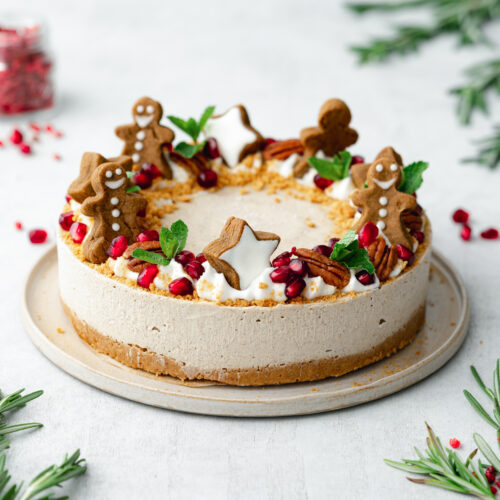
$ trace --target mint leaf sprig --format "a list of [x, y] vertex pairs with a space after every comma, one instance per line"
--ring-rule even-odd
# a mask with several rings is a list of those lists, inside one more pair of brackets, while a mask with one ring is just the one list
[[[37, 495], [55, 486], [60, 487], [61, 483], [85, 473], [87, 468], [84, 464], [85, 459], [80, 459], [80, 450], [76, 450], [71, 456], [65, 456], [60, 465], [52, 465], [43, 471], [30, 481], [25, 491], [19, 497], [24, 483], [8, 485], [11, 477], [6, 467], [6, 454], [0, 455], [0, 500], [28, 500], [32, 499]], [[55, 498], [53, 492], [42, 497], [38, 497], [37, 500], [64, 500], [69, 498], [68, 496]]]
[[356, 232], [351, 229], [336, 243], [330, 256], [330, 259], [343, 264], [350, 269], [362, 269], [371, 274], [375, 273], [375, 268], [369, 258], [368, 253], [365, 248], [359, 248], [359, 244], [356, 236]]
[[175, 256], [185, 248], [185, 246], [188, 234], [188, 227], [182, 220], [178, 220], [171, 225], [170, 229], [166, 227], [162, 227], [160, 231], [160, 243], [163, 254], [161, 254], [138, 248], [133, 251], [132, 256], [149, 263], [158, 265], [167, 266]]
[[349, 176], [349, 169], [352, 161], [352, 157], [350, 153], [346, 151], [341, 151], [330, 161], [313, 156], [308, 159], [309, 165], [315, 169], [321, 177], [329, 180], [340, 181]]
[[197, 154], [198, 152], [202, 150], [207, 140], [198, 143], [198, 137], [213, 114], [216, 106], [208, 106], [202, 114], [199, 120], [191, 117], [186, 120], [180, 118], [172, 115], [166, 116], [170, 121], [192, 138], [194, 144], [190, 144], [183, 142], [178, 143], [175, 147], [175, 151], [187, 158], [191, 158]]
[[497, 124], [494, 128], [493, 135], [476, 141], [479, 149], [476, 157], [467, 158], [461, 161], [464, 163], [473, 163], [488, 167], [488, 168], [493, 169], [500, 165], [500, 124]]
[[[497, 360], [496, 367], [493, 376], [493, 389], [488, 388], [484, 383], [474, 366], [470, 367], [471, 372], [478, 385], [493, 403], [493, 406], [492, 417], [469, 391], [465, 390], [463, 392], [466, 398], [476, 412], [489, 424], [496, 430], [498, 447], [500, 448], [500, 360]], [[500, 472], [500, 467], [496, 469]]]
[[[479, 459], [477, 463], [472, 460], [477, 453], [477, 449], [472, 452], [464, 462], [456, 451], [442, 447], [441, 440], [435, 434], [430, 426], [426, 423], [428, 433], [426, 454], [415, 448], [418, 459], [404, 459], [400, 462], [384, 459], [385, 463], [390, 466], [410, 473], [424, 475], [424, 478], [418, 479], [407, 477], [409, 481], [419, 484], [425, 484], [460, 493], [473, 495], [482, 499], [494, 499], [495, 495], [491, 491], [490, 486], [483, 471], [487, 467]], [[478, 448], [486, 459], [496, 468], [500, 465], [500, 460], [481, 436], [475, 432], [474, 440]]]
[[413, 194], [419, 189], [423, 182], [422, 174], [429, 166], [428, 162], [419, 161], [411, 163], [402, 169], [402, 180], [400, 185], [398, 188], [399, 191], [409, 194]]

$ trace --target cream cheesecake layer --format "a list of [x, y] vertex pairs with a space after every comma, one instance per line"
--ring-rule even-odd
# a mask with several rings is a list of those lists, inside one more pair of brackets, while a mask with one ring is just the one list
[[[58, 245], [60, 291], [62, 301], [76, 318], [91, 329], [121, 344], [140, 347], [174, 361], [180, 367], [182, 378], [202, 378], [222, 380], [212, 374], [217, 372], [263, 370], [270, 368], [326, 360], [348, 359], [372, 352], [375, 346], [385, 346], [386, 355], [410, 341], [421, 324], [427, 295], [430, 254], [429, 248], [418, 255], [419, 261], [409, 270], [394, 280], [384, 284], [381, 288], [354, 295], [346, 295], [335, 301], [322, 300], [308, 303], [280, 304], [273, 307], [250, 306], [246, 307], [223, 306], [204, 301], [175, 299], [130, 286], [101, 274], [75, 257], [68, 246], [59, 237]], [[412, 325], [413, 329], [406, 340], [399, 337]], [[394, 337], [395, 345], [390, 342]]]

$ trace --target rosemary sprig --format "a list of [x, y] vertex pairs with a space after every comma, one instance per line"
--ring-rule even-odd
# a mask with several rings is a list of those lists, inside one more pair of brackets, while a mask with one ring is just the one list
[[499, 165], [500, 165], [500, 124], [498, 124], [494, 127], [492, 136], [478, 140], [476, 143], [479, 149], [476, 157], [467, 158], [461, 161], [464, 163], [473, 163], [488, 167], [488, 168], [493, 169]]
[[[0, 500], [30, 500], [40, 493], [56, 486], [61, 486], [61, 483], [85, 473], [87, 467], [83, 464], [85, 460], [80, 458], [80, 450], [76, 450], [71, 456], [65, 456], [60, 465], [53, 465], [44, 470], [33, 479], [30, 482], [24, 492], [19, 496], [24, 483], [8, 485], [11, 477], [5, 465], [6, 459], [6, 454], [0, 455]], [[66, 496], [55, 499], [52, 492], [36, 500], [61, 500], [70, 498]]]
[[475, 44], [487, 42], [483, 31], [484, 25], [500, 16], [500, 0], [409, 0], [398, 2], [360, 3], [346, 4], [349, 9], [359, 14], [377, 11], [392, 11], [425, 6], [431, 8], [433, 20], [429, 26], [422, 26], [412, 25], [395, 27], [396, 32], [393, 37], [376, 39], [367, 45], [351, 47], [353, 51], [357, 53], [361, 63], [376, 62], [383, 61], [396, 54], [403, 55], [407, 53], [417, 51], [422, 44], [444, 34], [456, 34], [461, 45]]
[[[477, 413], [489, 424], [496, 430], [497, 436], [497, 442], [500, 449], [500, 360], [497, 360], [496, 366], [493, 377], [493, 389], [488, 388], [484, 383], [474, 366], [470, 367], [473, 376], [479, 386], [492, 402], [493, 406], [492, 417], [471, 393], [466, 390], [463, 391], [466, 398]], [[500, 469], [496, 467], [499, 472]]]
[[[430, 426], [426, 423], [428, 433], [426, 454], [415, 448], [418, 459], [404, 459], [400, 462], [384, 459], [386, 464], [403, 471], [427, 476], [419, 479], [407, 477], [407, 479], [418, 484], [425, 484], [464, 494], [470, 494], [482, 499], [496, 498], [491, 491], [490, 486], [484, 474], [485, 465], [479, 459], [477, 463], [473, 461], [478, 449], [471, 452], [465, 461], [453, 450], [443, 447], [439, 438], [435, 434]], [[495, 464], [500, 465], [500, 460], [491, 449], [480, 435], [474, 433], [474, 439], [478, 448], [487, 460], [496, 468]]]
[[495, 91], [500, 94], [500, 58], [495, 60], [487, 61], [470, 67], [465, 71], [468, 81], [465, 85], [454, 88], [450, 92], [458, 97], [458, 103], [457, 112], [459, 119], [462, 124], [469, 124], [474, 111], [481, 111], [487, 115], [488, 109], [486, 95], [489, 91]]

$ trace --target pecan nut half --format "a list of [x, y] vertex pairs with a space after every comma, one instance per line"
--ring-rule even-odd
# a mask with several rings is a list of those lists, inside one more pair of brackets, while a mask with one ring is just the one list
[[293, 154], [297, 154], [302, 155], [304, 151], [304, 148], [299, 139], [289, 139], [275, 142], [267, 145], [263, 151], [263, 156], [265, 160], [270, 160], [274, 159], [283, 161], [290, 157]]
[[172, 161], [178, 165], [183, 167], [190, 171], [193, 175], [197, 175], [200, 171], [208, 169], [208, 160], [202, 153], [198, 153], [191, 158], [187, 158], [183, 156], [175, 151], [169, 152], [169, 157]]
[[398, 254], [396, 245], [388, 246], [383, 238], [379, 238], [367, 247], [367, 252], [376, 270], [376, 274], [381, 282], [387, 281], [398, 260]]
[[127, 265], [127, 266], [131, 271], [140, 273], [143, 269], [150, 264], [140, 259], [132, 257], [133, 251], [138, 248], [150, 251], [156, 253], [162, 253], [161, 246], [159, 241], [145, 241], [143, 242], [138, 242], [134, 243], [127, 248], [123, 255], [124, 259], [129, 259]]
[[413, 231], [421, 231], [423, 224], [423, 219], [422, 215], [415, 210], [413, 211], [407, 211], [402, 212], [402, 220], [407, 228]]
[[316, 251], [308, 249], [301, 248], [294, 251], [296, 255], [307, 263], [310, 271], [314, 276], [319, 276], [328, 284], [340, 289], [344, 288], [350, 282], [350, 272], [347, 267], [340, 263], [332, 260]]

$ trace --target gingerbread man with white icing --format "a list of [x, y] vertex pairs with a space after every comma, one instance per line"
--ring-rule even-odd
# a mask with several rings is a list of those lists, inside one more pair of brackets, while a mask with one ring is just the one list
[[401, 166], [396, 163], [392, 157], [382, 157], [371, 164], [367, 174], [367, 183], [368, 187], [359, 189], [350, 196], [355, 206], [362, 209], [361, 216], [353, 227], [357, 232], [368, 222], [373, 222], [385, 235], [393, 245], [402, 245], [410, 249], [413, 249], [413, 240], [401, 219], [402, 212], [416, 208], [416, 200], [414, 196], [401, 192], [397, 188], [400, 184], [402, 179]]
[[138, 223], [137, 213], [145, 209], [148, 201], [139, 193], [126, 193], [127, 183], [127, 175], [121, 164], [114, 162], [109, 162], [101, 165], [94, 171], [91, 177], [92, 186], [96, 195], [86, 198], [81, 207], [82, 213], [94, 219], [92, 229], [89, 235], [84, 241], [82, 249], [85, 257], [88, 261], [98, 264], [106, 261], [108, 257], [107, 251], [113, 239], [121, 235], [125, 236], [129, 244], [133, 242], [141, 229]]
[[115, 130], [116, 135], [126, 143], [121, 154], [131, 157], [134, 164], [152, 163], [157, 166], [166, 178], [172, 179], [172, 171], [163, 150], [164, 145], [171, 144], [175, 136], [174, 132], [169, 128], [159, 124], [163, 114], [162, 107], [160, 103], [148, 97], [142, 97], [133, 106], [132, 113], [134, 120], [134, 124], [118, 126]]

